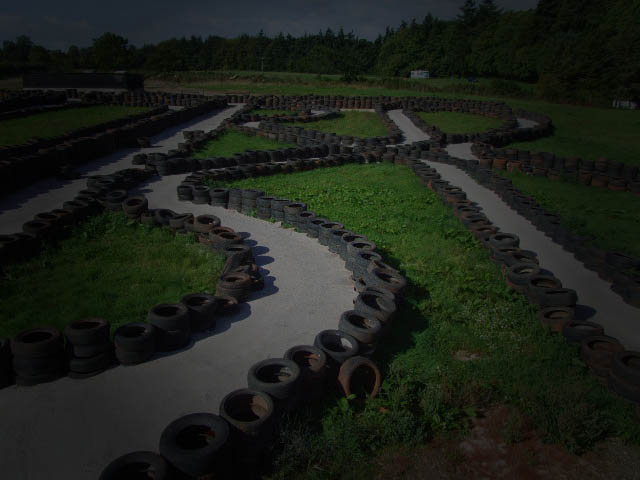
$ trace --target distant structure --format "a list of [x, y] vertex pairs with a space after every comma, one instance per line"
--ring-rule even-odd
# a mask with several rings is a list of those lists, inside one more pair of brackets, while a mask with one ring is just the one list
[[429, 71], [425, 70], [412, 70], [410, 74], [410, 78], [413, 79], [426, 79], [430, 78], [430, 74]]
[[612, 103], [613, 108], [624, 109], [638, 109], [640, 106], [638, 102], [637, 101], [629, 100], [613, 100], [613, 105]]
[[23, 89], [28, 90], [36, 89], [53, 90], [62, 90], [73, 89], [81, 91], [86, 90], [116, 92], [139, 90], [144, 89], [144, 77], [138, 74], [122, 73], [33, 73], [23, 75]]

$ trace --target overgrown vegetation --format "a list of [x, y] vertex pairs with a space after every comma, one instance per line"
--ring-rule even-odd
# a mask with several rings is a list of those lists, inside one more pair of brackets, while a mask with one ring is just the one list
[[135, 107], [102, 105], [83, 108], [62, 110], [35, 114], [7, 120], [0, 120], [0, 146], [17, 145], [34, 138], [49, 138], [64, 134], [76, 129], [95, 125], [150, 110], [145, 107]]
[[195, 156], [199, 158], [216, 157], [229, 157], [235, 154], [250, 150], [271, 150], [284, 148], [295, 147], [295, 145], [283, 142], [279, 142], [261, 137], [245, 135], [234, 129], [229, 129], [217, 138], [208, 143], [205, 147], [197, 152]]
[[487, 130], [500, 127], [503, 122], [499, 119], [484, 116], [465, 113], [453, 112], [418, 112], [419, 117], [426, 121], [429, 125], [436, 126], [445, 133], [460, 134], [483, 132]]
[[300, 126], [306, 128], [339, 135], [349, 135], [362, 138], [384, 136], [390, 133], [378, 115], [372, 112], [346, 111], [340, 113], [340, 117], [336, 118], [319, 120], [312, 122], [292, 122], [291, 125]]
[[[365, 403], [330, 397], [323, 406], [291, 418], [281, 436], [272, 478], [368, 478], [375, 466], [371, 460], [381, 448], [391, 445], [418, 445], [438, 434], [459, 435], [467, 429], [471, 418], [493, 403], [509, 403], [533, 421], [546, 441], [564, 443], [571, 451], [582, 452], [603, 436], [616, 435], [639, 443], [640, 427], [633, 419], [632, 405], [617, 398], [589, 376], [578, 358], [576, 348], [545, 332], [535, 320], [534, 312], [522, 296], [507, 289], [497, 266], [433, 193], [422, 186], [408, 168], [383, 164], [349, 166], [236, 181], [231, 185], [243, 188], [259, 188], [271, 195], [306, 202], [310, 211], [345, 224], [348, 229], [366, 235], [377, 244], [386, 261], [403, 272], [411, 283], [389, 338], [383, 340], [375, 358], [385, 373], [382, 395]], [[472, 361], [458, 361], [453, 355], [460, 351], [473, 352], [480, 357]]]
[[0, 283], [0, 309], [2, 313], [0, 324], [0, 336], [11, 336], [26, 328], [41, 326], [52, 326], [62, 329], [70, 322], [89, 317], [101, 317], [111, 322], [112, 330], [125, 323], [135, 321], [145, 321], [150, 308], [156, 304], [178, 302], [185, 294], [204, 291], [213, 292], [223, 264], [223, 256], [198, 244], [195, 240], [175, 236], [168, 230], [148, 227], [131, 222], [122, 213], [106, 212], [91, 218], [75, 229], [71, 237], [61, 242], [59, 246], [49, 248], [41, 255], [22, 264], [6, 267]]
[[[175, 38], [137, 48], [119, 35], [106, 33], [99, 37], [88, 48], [69, 47], [66, 52], [45, 49], [24, 36], [5, 42], [0, 52], [0, 75], [16, 74], [31, 70], [54, 70], [93, 69], [104, 71], [124, 69], [160, 72], [199, 70], [261, 70], [263, 65], [269, 71], [307, 72], [317, 74], [337, 74], [345, 82], [362, 81], [364, 76], [373, 74], [385, 77], [407, 77], [411, 69], [426, 69], [436, 76], [489, 77], [498, 78], [490, 91], [481, 92], [470, 82], [466, 93], [519, 96], [525, 93], [513, 80], [536, 82], [536, 95], [555, 101], [569, 101], [593, 104], [609, 104], [613, 98], [627, 99], [640, 97], [638, 74], [640, 66], [640, 8], [637, 1], [621, 0], [540, 0], [536, 8], [524, 11], [501, 11], [492, 0], [466, 0], [460, 9], [460, 15], [454, 20], [439, 20], [427, 12], [424, 18], [389, 27], [373, 41], [359, 38], [352, 32], [326, 30], [318, 34], [295, 37], [281, 33], [270, 39], [262, 33], [227, 39], [216, 36]], [[408, 88], [403, 86], [384, 84], [388, 88]]]
[[504, 171], [500, 173], [510, 179], [517, 188], [532, 196], [545, 208], [560, 215], [563, 224], [575, 233], [594, 237], [592, 243], [600, 248], [640, 257], [640, 201], [640, 197], [628, 192], [614, 192], [604, 189], [567, 182], [555, 182], [543, 177], [530, 176], [517, 172], [512, 173]]

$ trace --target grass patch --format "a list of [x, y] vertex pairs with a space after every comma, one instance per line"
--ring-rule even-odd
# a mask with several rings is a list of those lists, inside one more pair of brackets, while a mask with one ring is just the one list
[[185, 294], [204, 291], [213, 292], [223, 264], [223, 256], [203, 247], [192, 240], [175, 237], [170, 231], [130, 223], [123, 213], [106, 212], [91, 218], [76, 228], [72, 236], [58, 246], [47, 250], [41, 255], [24, 263], [6, 268], [1, 284], [0, 305], [3, 316], [0, 326], [0, 336], [11, 336], [26, 328], [46, 325], [63, 329], [68, 323], [87, 317], [101, 317], [111, 322], [112, 329], [130, 321], [146, 321], [148, 310], [156, 304], [178, 302]]
[[605, 189], [565, 182], [555, 182], [543, 177], [528, 176], [522, 173], [501, 171], [500, 173], [510, 179], [517, 188], [534, 197], [539, 204], [560, 216], [564, 226], [578, 234], [594, 236], [593, 244], [603, 249], [617, 251], [640, 258], [640, 252], [640, 197], [628, 192], [615, 192]]
[[499, 128], [503, 122], [499, 119], [484, 116], [465, 113], [453, 112], [418, 112], [419, 117], [432, 126], [436, 126], [445, 133], [460, 134], [483, 132], [490, 129]]
[[33, 138], [48, 138], [58, 136], [74, 130], [96, 125], [150, 110], [150, 108], [144, 107], [110, 106], [106, 105], [41, 113], [0, 121], [0, 146], [5, 146], [21, 144]]
[[[308, 203], [309, 209], [324, 217], [344, 223], [347, 228], [367, 236], [376, 243], [388, 262], [402, 271], [411, 282], [389, 338], [383, 340], [375, 358], [385, 374], [382, 395], [364, 404], [330, 397], [322, 408], [297, 414], [286, 424], [272, 478], [364, 478], [375, 466], [371, 460], [381, 448], [391, 445], [416, 445], [427, 441], [438, 433], [457, 435], [468, 428], [470, 419], [492, 403], [508, 403], [532, 419], [547, 441], [562, 442], [574, 451], [582, 451], [604, 436], [617, 435], [640, 442], [640, 426], [634, 421], [631, 403], [616, 398], [587, 374], [577, 355], [577, 349], [566, 344], [562, 338], [549, 335], [536, 323], [533, 310], [523, 297], [507, 289], [498, 268], [483, 249], [432, 192], [423, 187], [409, 168], [382, 164], [354, 165], [231, 182], [235, 187], [264, 189], [268, 194]], [[460, 349], [480, 355], [478, 360], [462, 362], [452, 356]]]
[[195, 157], [199, 158], [218, 157], [229, 157], [235, 154], [250, 150], [272, 150], [297, 147], [296, 145], [288, 143], [275, 141], [267, 138], [246, 135], [234, 129], [229, 129], [217, 138], [208, 143], [204, 148], [196, 153]]
[[339, 118], [325, 119], [312, 122], [293, 122], [290, 124], [329, 133], [334, 133], [338, 135], [348, 135], [363, 138], [385, 136], [390, 133], [378, 115], [374, 112], [345, 111], [341, 113]]

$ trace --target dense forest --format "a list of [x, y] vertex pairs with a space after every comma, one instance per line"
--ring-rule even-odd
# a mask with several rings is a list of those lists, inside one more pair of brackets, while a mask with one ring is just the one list
[[49, 50], [34, 44], [26, 35], [4, 43], [0, 53], [0, 75], [6, 76], [27, 71], [89, 69], [104, 71], [129, 69], [156, 72], [195, 70], [255, 70], [342, 74], [346, 80], [357, 79], [357, 75], [407, 76], [411, 69], [423, 68], [438, 76], [481, 76], [535, 82], [546, 97], [585, 98], [592, 94], [613, 98], [640, 96], [640, 0], [540, 0], [536, 8], [528, 11], [501, 11], [492, 0], [466, 0], [455, 20], [440, 20], [428, 14], [420, 21], [403, 22], [397, 27], [390, 27], [374, 41], [358, 38], [352, 33], [330, 30], [296, 38], [281, 33], [271, 39], [262, 33], [229, 39], [213, 35], [207, 37], [173, 38], [154, 45], [134, 46], [121, 36], [106, 32], [86, 48], [71, 46], [66, 52]]

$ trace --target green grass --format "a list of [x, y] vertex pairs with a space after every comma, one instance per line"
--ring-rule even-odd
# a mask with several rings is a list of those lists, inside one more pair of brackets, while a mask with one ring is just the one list
[[73, 130], [96, 125], [150, 110], [149, 108], [142, 107], [110, 106], [106, 105], [41, 113], [19, 118], [0, 121], [0, 146], [5, 146], [21, 144], [33, 138], [48, 138], [58, 136], [69, 132]]
[[338, 135], [349, 135], [362, 138], [384, 136], [390, 133], [380, 118], [376, 113], [372, 112], [347, 111], [341, 113], [340, 118], [327, 119], [310, 122], [293, 122], [290, 124], [329, 133], [334, 133]]
[[484, 116], [465, 113], [453, 112], [419, 112], [418, 115], [430, 125], [435, 126], [446, 133], [458, 134], [475, 133], [483, 132], [490, 129], [499, 128], [504, 122], [499, 119]]
[[250, 150], [271, 150], [296, 147], [296, 145], [288, 143], [276, 141], [261, 137], [245, 135], [236, 130], [231, 129], [226, 131], [216, 139], [210, 142], [201, 150], [194, 155], [199, 158], [216, 157], [229, 157], [235, 154]]
[[500, 173], [511, 179], [514, 185], [525, 193], [531, 195], [545, 208], [559, 215], [564, 225], [572, 231], [582, 235], [594, 236], [593, 244], [603, 249], [617, 251], [640, 258], [640, 197], [628, 192], [616, 192], [590, 186], [565, 182], [555, 182], [543, 177], [530, 176], [517, 172], [511, 173], [504, 171]]
[[30, 261], [7, 268], [1, 281], [0, 306], [2, 317], [0, 324], [0, 336], [11, 336], [23, 329], [38, 326], [51, 326], [63, 329], [68, 323], [87, 317], [101, 317], [111, 322], [112, 330], [125, 323], [135, 321], [145, 321], [150, 308], [157, 304], [178, 302], [185, 294], [204, 291], [213, 292], [223, 264], [223, 256], [190, 240], [177, 237], [167, 230], [129, 223], [124, 214], [108, 212], [91, 218], [84, 224], [76, 228], [72, 236]]
[[[507, 289], [496, 264], [431, 191], [423, 187], [408, 168], [383, 164], [346, 166], [237, 181], [230, 184], [242, 188], [259, 188], [271, 195], [306, 202], [311, 212], [344, 223], [348, 229], [368, 236], [391, 265], [401, 270], [411, 283], [389, 338], [383, 339], [374, 359], [383, 370], [384, 382], [381, 396], [364, 404], [329, 396], [322, 408], [301, 412], [286, 424], [278, 447], [273, 478], [370, 478], [376, 463], [372, 460], [382, 448], [391, 445], [419, 445], [442, 433], [457, 435], [467, 430], [471, 418], [488, 405], [507, 402], [532, 420], [546, 441], [562, 442], [573, 451], [582, 451], [606, 435], [617, 435], [640, 442], [640, 426], [633, 419], [633, 405], [615, 397], [587, 374], [577, 355], [577, 348], [567, 345], [562, 338], [546, 333], [535, 320], [534, 311], [522, 296]], [[478, 354], [480, 359], [464, 363], [452, 357], [460, 349]]]

